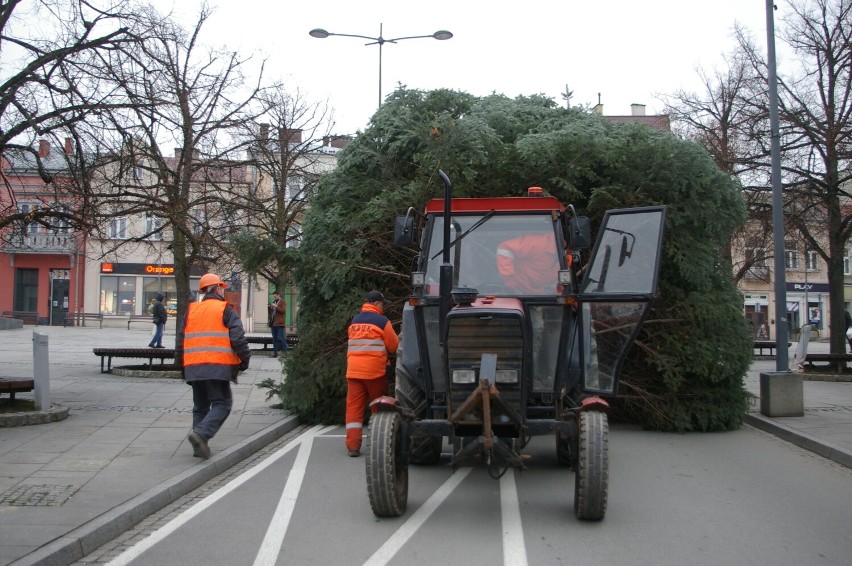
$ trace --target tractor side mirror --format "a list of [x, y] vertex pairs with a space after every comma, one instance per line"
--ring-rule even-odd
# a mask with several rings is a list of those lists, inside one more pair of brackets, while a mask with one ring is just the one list
[[582, 216], [573, 216], [567, 221], [565, 229], [567, 236], [569, 247], [574, 250], [587, 249], [591, 247], [591, 229], [588, 217]]
[[414, 242], [414, 221], [413, 217], [409, 215], [395, 217], [394, 236], [393, 242], [396, 247], [408, 247]]

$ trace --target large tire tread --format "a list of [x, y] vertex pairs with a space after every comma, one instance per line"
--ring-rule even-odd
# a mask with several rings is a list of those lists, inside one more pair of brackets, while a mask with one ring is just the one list
[[585, 520], [602, 520], [605, 515], [607, 503], [608, 477], [608, 419], [605, 413], [595, 410], [580, 412], [578, 460], [576, 469], [574, 502], [575, 514], [578, 519]]
[[366, 475], [369, 500], [374, 514], [379, 517], [395, 517], [404, 514], [407, 505], [408, 487], [408, 473], [407, 462], [402, 461], [401, 453], [402, 439], [402, 418], [398, 413], [390, 411], [380, 411], [374, 415], [371, 423], [366, 463]]
[[[411, 373], [401, 362], [402, 357], [398, 351], [397, 358], [395, 388], [395, 397], [402, 406], [411, 409], [418, 418], [424, 418], [427, 410], [427, 404], [424, 390]], [[438, 463], [440, 460], [443, 438], [439, 436], [413, 436], [410, 440], [410, 463], [417, 465], [429, 465]]]

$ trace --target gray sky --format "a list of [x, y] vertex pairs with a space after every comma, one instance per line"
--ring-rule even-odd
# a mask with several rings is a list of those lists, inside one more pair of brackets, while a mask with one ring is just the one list
[[[378, 104], [379, 47], [365, 45], [369, 40], [345, 37], [314, 38], [307, 35], [312, 28], [323, 28], [330, 32], [378, 37], [381, 23], [384, 39], [429, 34], [443, 28], [455, 34], [451, 40], [411, 39], [394, 44], [386, 43], [382, 50], [382, 96], [387, 96], [399, 83], [418, 89], [450, 88], [480, 96], [495, 92], [511, 96], [543, 93], [561, 102], [566, 86], [573, 91], [572, 105], [595, 105], [599, 95], [606, 115], [629, 114], [632, 102], [646, 104], [649, 115], [663, 110], [657, 94], [700, 90], [696, 69], [699, 65], [709, 70], [722, 64], [722, 55], [733, 48], [732, 30], [736, 21], [750, 29], [758, 47], [766, 49], [766, 0], [649, 0], [547, 1], [499, 2], [434, 0], [422, 2], [367, 0], [278, 1], [270, 0], [210, 0], [216, 11], [205, 27], [204, 43], [246, 52], [258, 51], [258, 61], [267, 56], [266, 78], [284, 80], [291, 92], [295, 87], [310, 100], [327, 100], [335, 113], [335, 133], [351, 133], [364, 128]], [[200, 0], [175, 1], [175, 12], [192, 19]], [[776, 31], [786, 5], [780, 1], [775, 16]], [[160, 8], [173, 6], [173, 0], [154, 0]]]

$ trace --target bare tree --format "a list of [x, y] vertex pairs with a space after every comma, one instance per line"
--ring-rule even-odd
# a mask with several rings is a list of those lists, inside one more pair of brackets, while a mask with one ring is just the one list
[[[805, 252], [814, 251], [827, 263], [830, 293], [831, 352], [845, 352], [845, 335], [835, 329], [844, 329], [844, 262], [846, 244], [852, 232], [852, 202], [850, 198], [852, 115], [852, 0], [791, 0], [781, 27], [780, 37], [792, 54], [781, 68], [788, 71], [778, 73], [779, 108], [786, 233], [805, 243]], [[769, 258], [771, 228], [768, 189], [771, 183], [768, 77], [765, 55], [745, 29], [736, 26], [737, 49], [728, 60], [728, 70], [709, 77], [702, 75], [707, 90], [699, 96], [677, 93], [668, 107], [683, 134], [703, 144], [720, 168], [736, 177], [743, 187], [751, 219], [743, 232], [734, 236], [739, 245], [756, 253], [746, 254], [745, 261], [735, 267], [735, 279], [754, 272], [753, 267]]]
[[763, 123], [768, 117], [756, 113], [749, 102], [755, 91], [763, 88], [759, 76], [755, 73], [750, 61], [740, 49], [724, 57], [728, 68], [717, 68], [709, 73], [699, 67], [698, 72], [704, 90], [699, 93], [681, 91], [664, 98], [666, 111], [671, 117], [675, 133], [704, 147], [717, 166], [741, 184], [750, 220], [742, 229], [734, 233], [732, 239], [723, 251], [723, 257], [732, 262], [734, 281], [739, 281], [748, 275], [758, 273], [753, 269], [756, 263], [762, 263], [769, 257], [765, 254], [747, 254], [737, 262], [733, 257], [732, 248], [738, 246], [771, 251], [771, 215], [765, 214], [768, 201], [760, 176], [761, 169], [754, 153], [763, 154], [760, 145], [754, 142], [753, 133], [756, 124]]
[[[0, 230], [32, 221], [47, 226], [60, 222], [75, 228], [87, 228], [93, 223], [91, 201], [83, 157], [83, 145], [70, 133], [74, 126], [99, 113], [123, 106], [126, 101], [116, 98], [103, 69], [92, 63], [104, 53], [125, 48], [136, 41], [128, 27], [127, 2], [118, 0], [103, 8], [85, 0], [60, 0], [32, 2], [9, 0], [0, 4], [0, 58], [4, 71], [0, 77], [0, 152], [17, 170], [7, 170], [1, 179], [4, 193], [0, 199]], [[42, 201], [39, 206], [18, 211], [13, 187], [15, 176], [37, 174], [45, 184], [37, 198]], [[37, 139], [61, 149], [49, 163], [45, 162], [46, 154], [34, 146]]]
[[[788, 219], [802, 235], [809, 250], [816, 251], [827, 264], [830, 302], [831, 352], [842, 353], [846, 350], [844, 310], [844, 270], [845, 246], [852, 232], [852, 210], [849, 191], [852, 178], [852, 36], [852, 0], [792, 0], [783, 21], [782, 38], [794, 55], [796, 70], [778, 74], [779, 117], [781, 124], [782, 167], [785, 192], [785, 206], [790, 213]], [[757, 74], [768, 84], [765, 57], [742, 34], [737, 38]], [[756, 114], [765, 114], [768, 95], [749, 99]], [[753, 136], [768, 148], [768, 128]], [[768, 169], [768, 151], [754, 158]]]
[[[215, 269], [225, 276], [238, 269], [236, 260], [223, 254], [228, 237], [245, 224], [244, 203], [251, 187], [243, 142], [232, 133], [242, 122], [253, 121], [252, 104], [262, 90], [263, 63], [251, 71], [256, 81], [249, 83], [243, 73], [251, 61], [234, 52], [207, 49], [199, 43], [199, 35], [210, 14], [209, 8], [203, 4], [193, 29], [187, 31], [149, 6], [138, 13], [138, 24], [144, 39], [136, 49], [109, 54], [101, 62], [115, 78], [118, 87], [129, 102], [129, 111], [108, 113], [98, 125], [107, 144], [101, 162], [101, 183], [108, 189], [101, 197], [100, 206], [120, 214], [146, 214], [157, 221], [146, 224], [146, 231], [137, 241], [147, 241], [154, 233], [171, 234], [179, 317], [186, 312], [190, 293], [189, 280], [192, 266], [200, 265], [206, 270]], [[120, 140], [120, 150], [107, 153]]]
[[240, 257], [246, 270], [273, 283], [279, 289], [290, 283], [290, 273], [302, 233], [302, 222], [307, 204], [321, 173], [333, 167], [334, 141], [330, 135], [330, 113], [325, 103], [313, 102], [304, 99], [299, 91], [289, 93], [282, 84], [276, 84], [268, 89], [259, 99], [262, 109], [261, 123], [247, 124], [245, 136], [250, 148], [250, 160], [256, 173], [251, 201], [247, 205], [247, 224], [239, 237], [233, 239], [235, 254]]

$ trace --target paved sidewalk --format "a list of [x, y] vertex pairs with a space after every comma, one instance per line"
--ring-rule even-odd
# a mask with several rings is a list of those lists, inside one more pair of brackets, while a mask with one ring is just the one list
[[[234, 411], [211, 444], [214, 455], [208, 462], [194, 458], [186, 437], [191, 424], [191, 389], [177, 378], [133, 378], [100, 373], [100, 359], [91, 352], [93, 347], [145, 347], [151, 333], [144, 329], [30, 327], [0, 332], [0, 376], [27, 378], [33, 377], [33, 331], [48, 334], [52, 402], [70, 409], [67, 420], [45, 424], [0, 429], [0, 564], [26, 564], [65, 565], [75, 562], [158, 510], [297, 426], [296, 418], [270, 406], [278, 400], [265, 401], [266, 392], [254, 385], [267, 377], [280, 377], [280, 362], [258, 352], [234, 389]], [[768, 418], [759, 414], [759, 401], [745, 418], [746, 422], [852, 468], [852, 382], [804, 381], [805, 417]], [[745, 378], [746, 388], [759, 396], [759, 372], [775, 371], [775, 360], [756, 360]], [[828, 351], [828, 343], [815, 342], [810, 345], [811, 352]], [[114, 360], [114, 365], [137, 364], [142, 360]], [[173, 347], [174, 335], [166, 335], [165, 344]]]
[[[803, 383], [804, 417], [783, 417], [769, 418], [760, 414], [760, 373], [776, 371], [776, 360], [754, 360], [745, 379], [745, 385], [757, 398], [752, 410], [745, 416], [744, 422], [848, 467], [852, 469], [852, 382], [822, 381], [805, 373]], [[807, 348], [809, 353], [828, 353], [830, 348], [827, 341], [812, 341]], [[789, 360], [792, 365], [796, 344], [789, 348]]]
[[[26, 326], [22, 329], [0, 331], [0, 377], [33, 378], [33, 332], [48, 335], [51, 402], [69, 409], [68, 419], [37, 425], [0, 428], [0, 564], [72, 564], [163, 506], [182, 496], [297, 426], [296, 418], [272, 406], [278, 399], [265, 400], [267, 390], [255, 386], [266, 377], [281, 378], [281, 361], [255, 351], [249, 370], [240, 375], [240, 383], [233, 386], [234, 404], [231, 415], [210, 444], [214, 456], [206, 462], [194, 457], [186, 437], [191, 427], [192, 389], [178, 378], [123, 377], [100, 372], [100, 359], [91, 352], [94, 347], [146, 347], [151, 329]], [[113, 359], [113, 366], [143, 364], [147, 360]], [[164, 345], [174, 347], [174, 333], [164, 336]], [[32, 398], [32, 394], [18, 394], [18, 398]]]

